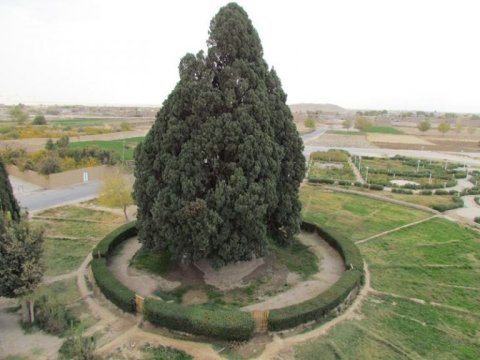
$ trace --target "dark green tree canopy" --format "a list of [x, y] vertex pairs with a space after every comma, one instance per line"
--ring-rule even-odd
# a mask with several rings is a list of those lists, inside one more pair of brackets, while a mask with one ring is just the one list
[[238, 4], [231, 3], [221, 9], [211, 22], [210, 27], [207, 53], [187, 54], [179, 64], [180, 80], [165, 102], [143, 144], [137, 147], [134, 190], [138, 208], [139, 237], [144, 246], [153, 250], [167, 250], [176, 258], [186, 262], [209, 258], [221, 264], [263, 255], [268, 234], [287, 244], [299, 230], [301, 206], [298, 197], [298, 187], [305, 174], [305, 160], [302, 154], [303, 145], [294, 125], [279, 78], [263, 59], [263, 51], [259, 37], [245, 11]]
[[3, 162], [0, 157], [0, 211], [3, 216], [11, 217], [14, 221], [18, 221], [20, 218], [20, 208], [13, 194], [12, 188]]

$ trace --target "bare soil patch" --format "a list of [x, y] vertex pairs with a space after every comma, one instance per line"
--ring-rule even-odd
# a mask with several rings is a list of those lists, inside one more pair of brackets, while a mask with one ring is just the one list
[[410, 135], [399, 135], [379, 133], [368, 133], [367, 136], [368, 141], [375, 143], [379, 142], [382, 143], [408, 144], [419, 145], [433, 145], [425, 139]]
[[350, 135], [346, 135], [326, 133], [321, 136], [317, 138], [307, 142], [308, 145], [318, 146], [337, 147], [345, 147], [368, 148], [375, 148], [376, 146], [369, 141], [365, 135], [356, 135], [354, 136]]
[[280, 308], [299, 303], [319, 295], [333, 285], [340, 277], [345, 270], [344, 262], [338, 252], [316, 234], [303, 232], [299, 238], [302, 243], [309, 246], [319, 260], [321, 267], [320, 271], [309, 280], [296, 283], [295, 285], [286, 291], [274, 296], [267, 298], [261, 302], [242, 308], [245, 310], [263, 310]]

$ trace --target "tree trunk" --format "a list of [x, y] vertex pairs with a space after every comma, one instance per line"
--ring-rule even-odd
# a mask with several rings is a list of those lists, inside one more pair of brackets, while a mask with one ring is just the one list
[[27, 323], [30, 321], [29, 310], [29, 306], [27, 298], [22, 301], [22, 323]]
[[126, 221], [128, 222], [129, 220], [127, 213], [127, 206], [125, 205], [124, 204], [123, 209]]
[[29, 300], [29, 306], [30, 322], [33, 323], [34, 323], [35, 319], [34, 308], [34, 299], [30, 299], [32, 300]]

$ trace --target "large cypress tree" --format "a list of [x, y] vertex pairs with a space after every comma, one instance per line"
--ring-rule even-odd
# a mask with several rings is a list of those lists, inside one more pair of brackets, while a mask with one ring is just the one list
[[263, 255], [267, 233], [287, 244], [300, 229], [300, 203], [298, 199], [298, 188], [305, 171], [305, 161], [302, 152], [302, 143], [295, 128], [280, 81], [274, 70], [270, 70], [264, 60], [260, 39], [245, 11], [234, 2], [221, 9], [211, 22], [208, 42], [208, 53], [187, 54], [179, 64], [180, 80], [165, 102], [145, 140], [136, 150], [135, 195], [138, 206], [138, 223], [140, 240], [148, 249], [169, 251], [174, 258], [187, 262], [209, 257], [221, 264]]
[[15, 221], [20, 221], [20, 208], [13, 194], [12, 188], [3, 162], [0, 157], [0, 212], [2, 212], [4, 216], [11, 217]]

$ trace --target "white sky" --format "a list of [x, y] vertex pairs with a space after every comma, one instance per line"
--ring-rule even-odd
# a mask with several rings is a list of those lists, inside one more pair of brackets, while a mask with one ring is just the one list
[[[243, 0], [238, 2], [248, 13], [262, 40], [266, 61], [275, 67], [289, 96], [288, 103], [311, 102], [337, 104], [348, 108], [407, 109], [467, 112], [480, 112], [480, 74], [479, 17], [480, 1], [402, 0], [260, 1]], [[173, 0], [169, 1], [153, 0], [0, 0], [0, 102], [153, 105], [160, 105], [178, 81], [177, 65], [184, 53], [205, 49], [210, 19], [226, 1]]]

